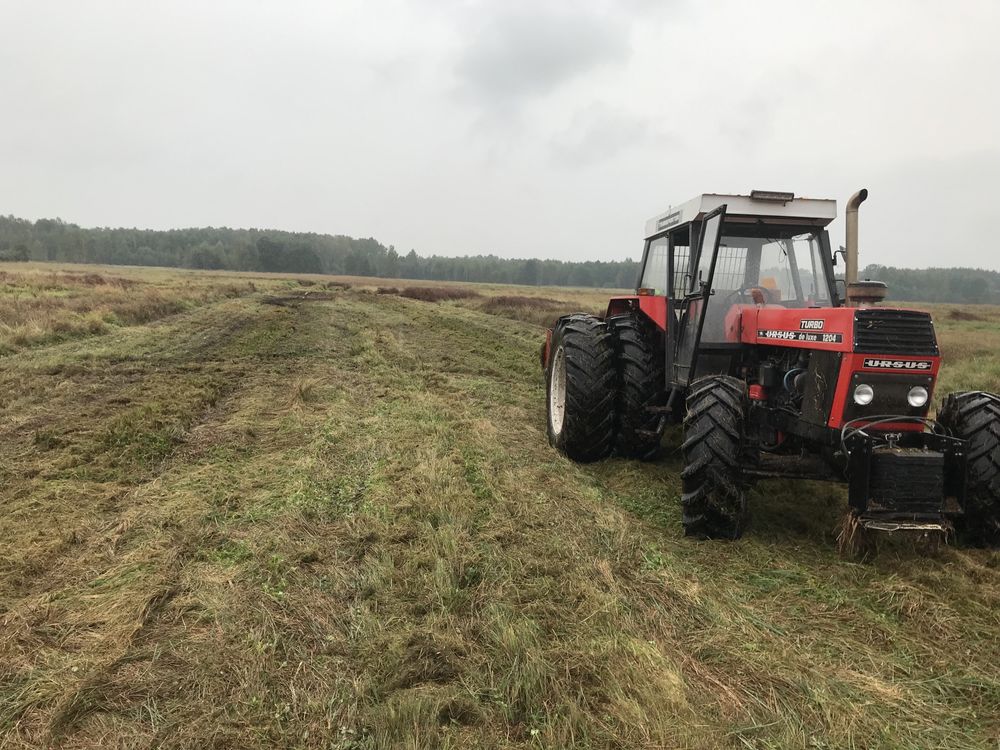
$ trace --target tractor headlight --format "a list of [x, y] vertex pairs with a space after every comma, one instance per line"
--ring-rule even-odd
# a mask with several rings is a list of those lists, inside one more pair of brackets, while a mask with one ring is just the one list
[[854, 390], [853, 399], [856, 404], [863, 406], [865, 406], [871, 403], [874, 397], [874, 390], [869, 384], [858, 384]]
[[923, 386], [915, 386], [908, 392], [907, 399], [908, 402], [911, 407], [918, 408], [924, 406], [928, 400], [928, 391]]

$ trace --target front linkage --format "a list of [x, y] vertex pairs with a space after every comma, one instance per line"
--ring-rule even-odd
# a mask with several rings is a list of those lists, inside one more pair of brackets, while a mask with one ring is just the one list
[[[947, 434], [940, 424], [932, 420], [908, 417], [887, 416], [872, 420], [856, 420], [845, 424], [841, 432], [842, 452], [846, 458], [850, 506], [863, 527], [884, 531], [911, 530], [945, 530], [948, 516], [961, 513], [965, 503], [965, 441]], [[924, 422], [932, 432], [877, 432], [880, 427], [914, 421]]]

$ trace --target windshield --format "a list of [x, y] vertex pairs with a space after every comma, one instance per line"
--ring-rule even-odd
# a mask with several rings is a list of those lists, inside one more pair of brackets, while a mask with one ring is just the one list
[[736, 234], [733, 227], [726, 227], [721, 240], [713, 284], [716, 297], [728, 296], [748, 297], [747, 292], [755, 288], [762, 289], [766, 303], [792, 307], [826, 306], [830, 304], [830, 291], [819, 238], [816, 232], [799, 233], [765, 228], [754, 236], [745, 231]]
[[818, 231], [779, 227], [726, 225], [720, 242], [712, 286], [714, 292], [709, 301], [702, 340], [708, 342], [720, 342], [729, 340], [725, 328], [725, 316], [734, 304], [762, 304], [791, 308], [830, 306], [830, 286]]

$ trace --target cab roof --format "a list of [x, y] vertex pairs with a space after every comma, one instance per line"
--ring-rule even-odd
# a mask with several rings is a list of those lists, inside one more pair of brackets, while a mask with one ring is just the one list
[[727, 206], [726, 221], [732, 221], [761, 219], [765, 221], [773, 219], [774, 223], [826, 226], [836, 217], [836, 201], [831, 199], [795, 198], [792, 194], [755, 190], [749, 195], [723, 194], [702, 194], [684, 203], [671, 206], [665, 211], [646, 221], [645, 235], [647, 239], [674, 227], [699, 220], [706, 214], [724, 204]]

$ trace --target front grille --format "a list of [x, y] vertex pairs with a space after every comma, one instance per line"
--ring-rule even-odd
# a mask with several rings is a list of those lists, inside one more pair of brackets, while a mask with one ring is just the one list
[[869, 481], [869, 510], [900, 513], [929, 513], [940, 512], [943, 502], [944, 458], [942, 453], [920, 449], [880, 448], [872, 454]]
[[854, 343], [854, 350], [858, 352], [880, 354], [939, 355], [931, 314], [915, 311], [868, 308], [857, 310], [855, 314]]
[[[843, 419], [847, 421], [860, 418], [886, 415], [920, 417], [925, 416], [929, 410], [930, 402], [921, 407], [910, 407], [907, 398], [909, 391], [916, 386], [923, 386], [931, 394], [933, 387], [933, 377], [922, 375], [908, 375], [893, 373], [875, 373], [868, 371], [860, 371], [853, 374], [844, 408]], [[864, 382], [873, 388], [874, 396], [870, 404], [863, 406], [855, 403], [853, 397], [856, 386]]]

